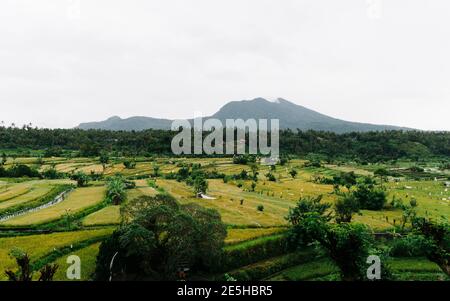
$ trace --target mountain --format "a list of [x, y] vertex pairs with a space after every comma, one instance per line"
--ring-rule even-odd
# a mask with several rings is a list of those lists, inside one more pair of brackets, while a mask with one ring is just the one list
[[114, 116], [104, 121], [94, 122], [82, 123], [76, 128], [85, 129], [92, 129], [113, 130], [117, 131], [119, 130], [130, 131], [134, 130], [139, 131], [147, 129], [170, 129], [172, 120], [165, 119], [161, 119], [146, 117], [139, 116], [123, 119], [117, 116]]
[[[205, 118], [215, 118], [220, 120], [225, 124], [225, 119], [242, 119], [246, 120], [251, 118], [258, 119], [280, 119], [280, 128], [284, 129], [317, 130], [330, 131], [338, 133], [353, 132], [381, 131], [386, 130], [409, 130], [407, 128], [385, 125], [377, 125], [365, 123], [351, 122], [334, 118], [309, 109], [278, 97], [275, 101], [269, 101], [263, 98], [255, 98], [257, 99], [230, 102], [221, 108], [218, 112], [211, 116]], [[79, 124], [78, 128], [85, 129], [128, 130], [161, 129], [169, 129], [172, 121], [167, 119], [159, 119], [147, 117], [133, 117], [125, 119], [115, 116], [104, 121]]]

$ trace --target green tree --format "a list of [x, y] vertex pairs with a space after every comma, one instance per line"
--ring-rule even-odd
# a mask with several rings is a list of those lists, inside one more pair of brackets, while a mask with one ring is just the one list
[[359, 204], [358, 202], [352, 193], [342, 193], [335, 202], [334, 207], [335, 212], [336, 216], [335, 218], [337, 223], [350, 223], [354, 214], [359, 212]]
[[[33, 280], [33, 270], [30, 258], [28, 254], [21, 250], [16, 248], [11, 251], [9, 255], [14, 258], [18, 267], [18, 271], [6, 270], [5, 273], [10, 281], [29, 282]], [[38, 281], [52, 281], [55, 274], [58, 268], [58, 264], [48, 264], [39, 270], [40, 274]]]
[[358, 185], [356, 190], [353, 193], [353, 195], [356, 199], [361, 209], [374, 210], [382, 210], [387, 201], [387, 196], [386, 192], [382, 189], [377, 188], [371, 184], [367, 184], [369, 185], [363, 183]]
[[134, 169], [136, 167], [136, 163], [135, 161], [127, 160], [123, 162], [124, 167], [127, 169]]
[[124, 180], [121, 176], [114, 176], [108, 180], [107, 186], [107, 190], [106, 195], [108, 200], [115, 205], [117, 205], [125, 201], [126, 197], [126, 184]]
[[434, 222], [428, 219], [421, 217], [417, 217], [412, 221], [413, 231], [424, 239], [426, 254], [427, 258], [438, 265], [446, 275], [450, 276], [450, 225], [446, 222]]
[[257, 182], [258, 181], [259, 169], [258, 165], [256, 163], [252, 163], [250, 166], [251, 168], [253, 181]]
[[270, 172], [265, 175], [268, 180], [274, 182], [276, 182], [276, 177]]
[[384, 168], [379, 168], [375, 170], [374, 173], [375, 176], [379, 177], [380, 181], [380, 185], [383, 186], [383, 182], [386, 182], [388, 178], [389, 174], [389, 172]]
[[194, 179], [193, 183], [194, 191], [197, 196], [198, 196], [201, 194], [205, 194], [208, 188], [208, 183], [204, 176], [198, 176]]
[[109, 157], [107, 153], [102, 153], [100, 156], [99, 160], [102, 165], [103, 169], [104, 172], [106, 170], [106, 166], [109, 162]]
[[226, 226], [221, 222], [220, 215], [214, 210], [206, 209], [194, 204], [183, 206], [176, 204], [169, 205], [165, 204], [159, 205], [153, 204], [142, 210], [133, 218], [131, 223], [125, 223], [109, 238], [101, 244], [97, 260], [95, 276], [96, 280], [107, 280], [110, 275], [111, 259], [116, 256], [112, 267], [113, 279], [118, 280], [176, 280], [178, 268], [189, 268], [192, 273], [203, 271], [209, 272], [214, 271], [221, 259], [226, 233]]
[[292, 168], [289, 172], [289, 173], [293, 179], [295, 179], [298, 173], [296, 169]]
[[305, 217], [312, 213], [317, 213], [318, 216], [324, 217], [326, 221], [331, 220], [331, 212], [326, 214], [327, 210], [332, 206], [328, 203], [323, 203], [322, 200], [323, 196], [321, 195], [314, 197], [309, 196], [300, 198], [295, 207], [289, 209], [288, 214], [286, 218], [293, 226], [297, 225], [301, 223]]
[[158, 166], [155, 162], [152, 166], [153, 172], [153, 177], [158, 177], [160, 174], [160, 166]]
[[77, 182], [77, 186], [80, 187], [85, 187], [87, 186], [89, 181], [89, 177], [84, 173], [80, 171], [77, 172], [71, 175], [71, 179]]
[[0, 163], [2, 166], [6, 164], [7, 160], [7, 156], [5, 152], [3, 152], [2, 155], [2, 159]]

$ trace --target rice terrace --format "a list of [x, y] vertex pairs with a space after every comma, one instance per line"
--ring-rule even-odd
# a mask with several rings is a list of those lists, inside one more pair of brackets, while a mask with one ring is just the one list
[[[442, 246], [421, 228], [421, 223], [426, 223], [427, 227], [445, 227], [450, 213], [450, 173], [448, 157], [426, 150], [426, 158], [416, 154], [428, 146], [423, 145], [401, 155], [362, 154], [356, 149], [368, 139], [397, 141], [395, 147], [403, 146], [396, 139], [412, 139], [416, 135], [445, 142], [441, 151], [449, 152], [449, 137], [447, 133], [384, 132], [370, 138], [369, 134], [358, 134], [360, 142], [340, 153], [336, 146], [332, 153], [327, 146], [297, 153], [292, 151], [292, 131], [281, 131], [281, 157], [273, 164], [265, 164], [265, 158], [258, 155], [218, 155], [170, 156], [170, 143], [135, 146], [141, 140], [166, 141], [175, 134], [169, 131], [120, 132], [72, 130], [58, 130], [62, 136], [95, 139], [96, 144], [80, 143], [78, 150], [67, 148], [63, 145], [38, 148], [3, 148], [0, 172], [0, 280], [25, 277], [36, 280], [49, 272], [55, 281], [106, 280], [112, 275], [118, 280], [147, 279], [228, 280], [322, 281], [356, 279], [369, 267], [364, 256], [377, 253], [382, 259], [383, 277], [392, 280], [449, 280], [448, 263], [427, 248], [446, 248], [449, 234], [444, 234]], [[10, 128], [1, 128], [2, 146], [15, 143], [12, 137], [24, 138], [46, 134], [51, 139], [58, 133], [29, 128]], [[345, 140], [352, 136], [309, 132], [308, 137], [299, 131], [297, 141], [308, 141], [312, 139]], [[313, 236], [322, 233], [313, 231], [327, 231], [345, 246], [342, 250], [330, 247], [331, 241], [323, 241]], [[73, 262], [66, 261], [71, 254], [79, 257], [81, 266], [71, 277], [69, 272]], [[164, 266], [145, 261], [139, 251], [147, 249]], [[362, 272], [349, 268], [335, 257], [337, 253], [348, 261], [353, 261]], [[25, 255], [31, 271], [26, 275], [20, 260]], [[207, 251], [215, 262], [202, 261], [202, 254]], [[128, 145], [121, 143], [136, 135], [138, 140]], [[154, 245], [168, 253], [161, 255], [151, 249]], [[108, 266], [115, 253], [115, 269]], [[150, 271], [140, 269], [143, 259]], [[108, 135], [121, 136], [112, 143]], [[144, 238], [152, 246], [145, 246], [139, 238]], [[170, 239], [170, 235], [177, 236], [175, 246]], [[347, 235], [354, 236], [352, 242], [346, 241]], [[311, 229], [304, 228], [310, 218]], [[130, 247], [137, 253], [125, 253]], [[126, 262], [127, 272], [120, 266]], [[42, 139], [34, 143], [47, 143]]]
[[330, 294], [333, 301], [340, 292], [344, 298], [387, 297], [392, 288], [406, 299], [420, 290], [448, 297], [450, 278], [450, 47], [450, 1], [400, 0], [284, 0], [195, 1], [177, 0], [93, 1], [79, 0], [0, 1], [0, 293], [11, 289], [15, 300], [22, 291], [36, 296], [85, 299], [94, 290], [101, 290], [123, 300], [135, 297], [196, 297], [203, 300], [218, 297], [271, 297], [280, 300]]

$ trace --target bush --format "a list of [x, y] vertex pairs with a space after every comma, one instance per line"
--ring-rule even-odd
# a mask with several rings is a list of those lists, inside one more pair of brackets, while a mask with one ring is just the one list
[[252, 155], [238, 155], [233, 157], [233, 163], [236, 164], [240, 164], [245, 165], [249, 163], [255, 163], [256, 161], [256, 156]]
[[244, 267], [242, 267], [234, 271], [229, 272], [228, 274], [239, 281], [250, 281], [261, 280], [281, 271], [287, 268], [307, 262], [313, 259], [316, 255], [314, 251], [310, 249], [306, 249], [308, 250], [292, 253], [260, 262]]
[[214, 210], [203, 208], [195, 204], [191, 204], [183, 206], [169, 206], [165, 204], [147, 207], [142, 210], [137, 211], [131, 222], [122, 224], [120, 228], [115, 231], [111, 237], [101, 244], [97, 260], [95, 280], [107, 280], [110, 276], [111, 257], [117, 254], [112, 270], [115, 280], [176, 280], [178, 268], [190, 268], [191, 272], [201, 271], [210, 272], [216, 268], [222, 254], [226, 232], [226, 227], [221, 221], [220, 215]]
[[394, 257], [420, 257], [426, 255], [425, 245], [425, 241], [423, 237], [415, 235], [408, 235], [408, 236], [394, 240], [391, 247], [390, 255]]
[[236, 245], [225, 249], [225, 253], [222, 260], [221, 269], [224, 272], [228, 271], [273, 257], [279, 256], [287, 253], [291, 250], [289, 247], [287, 237], [284, 235], [275, 235], [266, 237]]
[[54, 168], [51, 168], [46, 170], [42, 173], [42, 177], [46, 179], [57, 179], [64, 178], [65, 175], [62, 173], [56, 172], [58, 171]]
[[375, 187], [372, 185], [359, 184], [357, 190], [353, 192], [353, 195], [356, 199], [359, 204], [361, 209], [374, 210], [382, 210], [387, 201], [387, 196], [385, 191]]
[[71, 174], [71, 179], [77, 182], [77, 186], [80, 187], [85, 187], [88, 185], [89, 177], [84, 173], [80, 171], [76, 173], [72, 175]]
[[127, 160], [123, 162], [124, 167], [127, 169], [134, 169], [136, 166], [136, 162], [134, 161]]
[[270, 172], [266, 174], [266, 178], [270, 181], [274, 182], [276, 181], [276, 177], [271, 173]]
[[13, 178], [28, 177], [32, 178], [41, 176], [39, 172], [35, 169], [33, 169], [26, 165], [20, 164], [19, 165], [15, 165], [7, 170], [6, 170], [2, 167], [0, 167], [0, 177], [9, 177]]
[[258, 211], [263, 212], [264, 210], [264, 206], [262, 205], [258, 205], [257, 208]]

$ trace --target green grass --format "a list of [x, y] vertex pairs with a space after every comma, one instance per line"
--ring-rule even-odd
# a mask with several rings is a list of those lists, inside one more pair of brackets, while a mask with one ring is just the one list
[[269, 236], [285, 230], [284, 228], [246, 228], [242, 229], [227, 229], [227, 236], [224, 242], [229, 245], [240, 243], [246, 241], [255, 239], [261, 237]]
[[[72, 252], [69, 254], [61, 257], [57, 260], [55, 262], [59, 267], [54, 277], [54, 281], [84, 281], [91, 280], [92, 276], [95, 271], [96, 262], [96, 258], [99, 251], [100, 242], [94, 244], [79, 250]], [[81, 280], [71, 280], [67, 278], [67, 270], [71, 263], [67, 263], [67, 260], [70, 255], [75, 255], [79, 257], [81, 261]]]
[[[388, 265], [393, 275], [394, 280], [399, 281], [423, 281], [450, 280], [435, 263], [431, 262], [425, 258], [390, 258], [388, 261]], [[298, 281], [321, 280], [323, 281], [339, 279], [339, 270], [330, 259], [325, 258], [294, 266], [284, 270], [267, 278], [267, 280], [276, 281]]]
[[120, 222], [120, 206], [108, 206], [87, 216], [82, 220], [82, 225], [85, 226], [91, 226], [108, 225], [119, 224]]
[[302, 281], [309, 280], [315, 278], [326, 276], [330, 274], [338, 272], [337, 268], [331, 260], [327, 259], [323, 259], [306, 263], [289, 268], [279, 273], [268, 278], [268, 280], [273, 281]]
[[14, 259], [8, 255], [12, 249], [19, 248], [26, 252], [30, 255], [32, 262], [50, 253], [55, 249], [66, 247], [81, 241], [103, 236], [111, 234], [113, 230], [112, 228], [105, 228], [106, 229], [76, 231], [72, 232], [65, 232], [46, 234], [0, 238], [0, 280], [4, 280], [6, 278], [3, 272], [7, 269], [15, 268], [16, 267]]
[[246, 249], [256, 245], [258, 245], [267, 241], [276, 240], [284, 236], [284, 234], [273, 234], [275, 235], [260, 237], [252, 240], [248, 240], [240, 243], [229, 245], [224, 248], [225, 251], [230, 251]]

